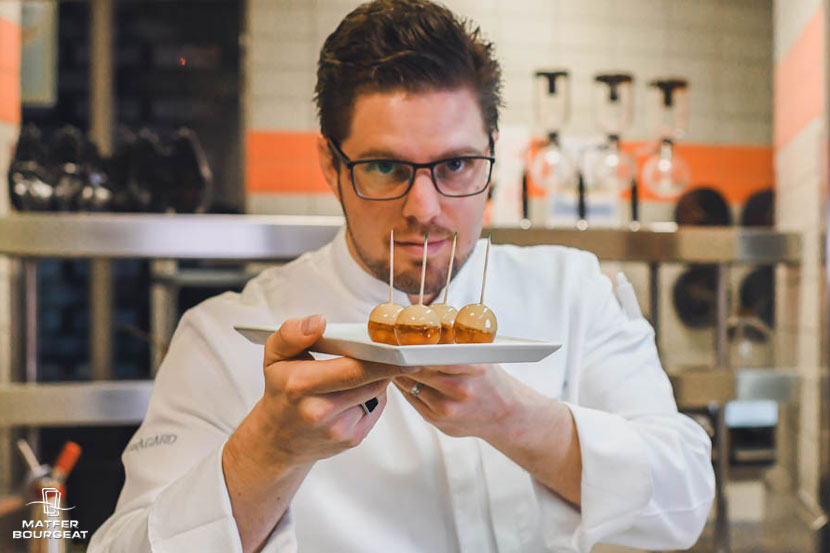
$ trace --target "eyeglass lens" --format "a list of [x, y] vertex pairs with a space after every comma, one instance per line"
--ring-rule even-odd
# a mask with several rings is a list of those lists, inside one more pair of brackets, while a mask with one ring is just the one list
[[[353, 176], [358, 193], [365, 197], [382, 199], [398, 197], [404, 194], [413, 178], [414, 166], [401, 162], [381, 160], [354, 163]], [[462, 196], [476, 193], [486, 187], [490, 169], [490, 159], [462, 158], [444, 160], [435, 165], [432, 172], [436, 186], [444, 194], [452, 196]]]

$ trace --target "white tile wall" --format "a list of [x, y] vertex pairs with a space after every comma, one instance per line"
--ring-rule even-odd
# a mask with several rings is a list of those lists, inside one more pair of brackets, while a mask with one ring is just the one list
[[248, 197], [247, 208], [247, 213], [259, 214], [304, 215], [308, 214], [342, 216], [343, 212], [337, 199], [332, 195], [319, 195], [287, 194], [285, 195], [254, 195]]
[[[802, 259], [799, 269], [779, 269], [777, 306], [780, 306], [779, 318], [785, 331], [778, 338], [780, 348], [778, 358], [793, 357], [801, 379], [796, 447], [797, 488], [812, 498], [817, 498], [819, 482], [818, 465], [820, 388], [818, 380], [822, 339], [820, 328], [823, 287], [819, 262], [819, 244], [826, 182], [825, 167], [827, 138], [824, 121], [826, 114], [821, 114], [808, 124], [792, 140], [775, 150], [775, 165], [777, 185], [776, 214], [779, 228], [802, 234]], [[774, 0], [774, 51], [776, 63], [786, 57], [822, 4], [821, 0]], [[825, 86], [820, 83], [805, 83], [809, 86]]]
[[[504, 70], [506, 109], [501, 117], [505, 124], [532, 125], [532, 72], [538, 68], [563, 67], [572, 70], [574, 89], [571, 123], [565, 132], [582, 137], [596, 134], [591, 91], [593, 75], [600, 71], [619, 70], [634, 72], [636, 91], [635, 122], [627, 136], [632, 139], [650, 139], [646, 125], [645, 82], [658, 76], [680, 75], [690, 80], [690, 125], [686, 140], [698, 142], [764, 144], [771, 143], [772, 0], [698, 0], [450, 0], [445, 3], [459, 14], [472, 18], [493, 41]], [[301, 94], [313, 88], [316, 60], [323, 41], [346, 13], [359, 4], [358, 0], [317, 0], [311, 1], [249, 0], [247, 121], [250, 129], [315, 130], [317, 120], [309, 113], [310, 91], [305, 99]]]
[[253, 214], [301, 215], [306, 215], [312, 212], [312, 197], [308, 195], [288, 194], [283, 194], [279, 195], [258, 195], [248, 196], [247, 200], [246, 212]]
[[[10, 264], [6, 258], [0, 256], [0, 380], [8, 377], [11, 373], [11, 348], [10, 339], [11, 319], [10, 304], [6, 299], [11, 298], [10, 277]], [[0, 121], [0, 216], [7, 214], [10, 210], [7, 181], [8, 170], [14, 145], [16, 141], [18, 127]]]
[[21, 20], [21, 12], [19, 0], [5, 0], [0, 3], [0, 18], [1, 18], [14, 23], [19, 24]]
[[302, 102], [290, 102], [283, 100], [276, 101], [254, 96], [249, 96], [249, 106], [247, 112], [248, 130], [314, 130], [317, 123], [313, 104], [310, 100]]
[[807, 125], [789, 142], [776, 150], [775, 155], [775, 167], [777, 188], [779, 192], [777, 218], [782, 224], [797, 223], [801, 220], [802, 213], [805, 204], [801, 203], [801, 198], [792, 197], [792, 201], [788, 201], [788, 191], [803, 184], [807, 179], [817, 180], [821, 176], [820, 155], [824, 133], [822, 117], [817, 117]]
[[805, 26], [815, 14], [817, 9], [823, 5], [822, 0], [773, 0], [774, 6], [774, 59], [779, 62], [790, 50], [801, 34]]
[[[11, 321], [10, 302], [6, 300], [11, 298], [10, 275], [11, 266], [6, 258], [0, 257], [0, 380], [7, 379], [11, 373], [11, 353], [13, 349], [10, 334]], [[9, 209], [7, 174], [13, 147], [17, 138], [18, 129], [16, 125], [0, 122], [0, 215], [7, 213]], [[9, 429], [0, 429], [0, 467], [10, 467], [13, 459], [13, 452], [11, 448], [12, 434]], [[0, 18], [15, 23], [20, 24], [20, 3], [16, 0], [0, 1]], [[10, 470], [0, 470], [0, 495], [11, 492], [12, 486]]]

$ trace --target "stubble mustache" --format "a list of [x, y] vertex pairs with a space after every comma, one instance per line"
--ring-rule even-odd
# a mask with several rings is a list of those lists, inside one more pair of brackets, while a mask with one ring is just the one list
[[[398, 236], [404, 236], [408, 238], [415, 236], [423, 237], [427, 235], [431, 238], [434, 237], [439, 240], [451, 239], [455, 232], [437, 225], [410, 225], [401, 230], [395, 229], [396, 241]], [[421, 282], [421, 260], [415, 262], [416, 272], [394, 271], [394, 288], [411, 295], [419, 294]], [[424, 293], [431, 295], [440, 292], [446, 283], [448, 266], [435, 267], [428, 258], [426, 275], [424, 285]], [[357, 247], [358, 253], [363, 259], [364, 263], [378, 280], [388, 282], [389, 268], [389, 261], [388, 254], [379, 259], [370, 259]], [[457, 274], [468, 258], [472, 251], [463, 253], [456, 249], [456, 258], [453, 264], [453, 277]], [[384, 239], [385, 250], [388, 251], [390, 237], [387, 233]]]

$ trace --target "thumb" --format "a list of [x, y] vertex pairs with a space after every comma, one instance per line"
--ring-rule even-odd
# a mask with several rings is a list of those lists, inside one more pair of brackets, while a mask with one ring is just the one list
[[278, 330], [269, 337], [265, 344], [264, 365], [266, 367], [276, 362], [297, 357], [321, 337], [326, 327], [326, 321], [323, 315], [317, 314], [303, 318], [291, 319], [284, 322]]

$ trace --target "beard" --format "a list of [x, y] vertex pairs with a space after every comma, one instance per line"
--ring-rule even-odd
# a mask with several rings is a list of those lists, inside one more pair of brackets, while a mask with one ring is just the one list
[[[384, 282], [388, 282], [389, 274], [389, 259], [388, 254], [380, 258], [373, 258], [361, 245], [355, 238], [346, 217], [346, 227], [353, 246], [360, 260], [375, 278]], [[394, 271], [394, 288], [411, 295], [420, 294], [422, 262], [418, 260], [415, 264], [416, 271]], [[424, 279], [424, 294], [438, 294], [447, 282], [448, 263], [440, 267], [431, 266], [428, 260], [426, 273]], [[416, 224], [407, 226], [405, 231], [408, 236], [429, 234], [440, 236], [452, 235], [453, 233], [443, 228], [435, 226], [425, 227]], [[458, 273], [472, 253], [473, 247], [462, 253], [457, 247], [453, 268], [453, 278]], [[386, 244], [388, 252], [388, 239]]]
[[[352, 244], [360, 259], [374, 277], [383, 282], [389, 282], [389, 254], [379, 258], [374, 258], [366, 252], [353, 235], [347, 219], [346, 224], [346, 231], [351, 236]], [[422, 262], [418, 260], [415, 264], [416, 271], [395, 271], [395, 289], [411, 295], [418, 294], [421, 290], [421, 278]], [[447, 282], [448, 263], [441, 267], [436, 267], [427, 261], [427, 269], [424, 278], [424, 294], [438, 294]], [[472, 253], [473, 248], [465, 252], [460, 251], [456, 245], [455, 256], [452, 266], [452, 276], [455, 277], [467, 261]], [[406, 231], [408, 236], [430, 233], [434, 236], [444, 236], [453, 234], [445, 229], [436, 227], [424, 228], [409, 227]], [[389, 244], [387, 239], [387, 252]]]
[[[362, 246], [352, 233], [349, 214], [342, 199], [340, 203], [346, 222], [346, 230], [353, 246], [360, 260], [373, 276], [379, 280], [388, 283], [389, 273], [389, 258], [387, 253], [378, 258], [374, 258]], [[411, 272], [399, 271], [394, 271], [394, 288], [410, 295], [420, 294], [422, 262], [418, 260], [415, 264], [416, 270]], [[438, 294], [447, 282], [448, 262], [437, 268], [429, 263], [428, 259], [426, 273], [424, 277], [424, 294]], [[433, 236], [452, 236], [455, 232], [437, 225], [423, 226], [412, 220], [407, 220], [407, 226], [403, 229], [408, 236], [433, 234]], [[473, 240], [472, 244], [467, 251], [463, 251], [461, 242], [457, 243], [452, 276], [454, 278], [473, 252], [477, 240]], [[339, 173], [337, 183], [339, 197], [343, 198]], [[388, 238], [384, 240], [386, 246], [384, 252], [389, 252], [389, 243]]]

